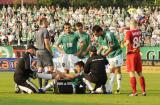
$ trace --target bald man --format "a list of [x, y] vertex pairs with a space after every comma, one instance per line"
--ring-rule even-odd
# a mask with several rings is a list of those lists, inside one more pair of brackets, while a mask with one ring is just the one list
[[142, 62], [140, 52], [141, 36], [141, 32], [137, 27], [138, 25], [136, 21], [135, 20], [131, 20], [130, 23], [130, 30], [127, 31], [125, 37], [126, 53], [126, 64], [127, 70], [129, 74], [130, 78], [130, 84], [132, 88], [132, 94], [128, 95], [131, 96], [137, 96], [138, 94], [137, 95], [136, 83], [136, 79], [135, 75], [136, 73], [138, 74], [141, 87], [142, 91], [142, 95], [145, 96], [146, 96], [145, 84], [145, 80], [143, 75], [142, 72]]

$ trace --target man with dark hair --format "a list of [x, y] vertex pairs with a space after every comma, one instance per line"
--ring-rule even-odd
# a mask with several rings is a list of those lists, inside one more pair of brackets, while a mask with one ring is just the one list
[[93, 32], [97, 32], [98, 33], [103, 31], [103, 30], [99, 25], [95, 25], [92, 29]]
[[107, 82], [107, 77], [105, 69], [105, 65], [109, 64], [108, 63], [108, 61], [102, 56], [97, 54], [97, 50], [95, 46], [91, 46], [89, 49], [89, 52], [90, 56], [87, 61], [84, 68], [84, 81], [86, 84], [87, 86], [86, 80], [88, 80], [88, 81], [96, 84], [94, 89], [90, 91], [92, 91], [93, 93], [97, 90], [95, 89], [102, 87], [103, 91], [104, 94], [106, 92], [105, 88], [106, 80]]
[[70, 72], [68, 71], [72, 68], [70, 67], [74, 67], [74, 64], [78, 61], [78, 57], [77, 56], [79, 55], [80, 51], [81, 50], [77, 50], [77, 46], [79, 38], [79, 36], [73, 32], [72, 32], [71, 28], [71, 24], [69, 23], [65, 23], [64, 26], [64, 31], [59, 37], [56, 43], [56, 47], [58, 51], [62, 54], [62, 65], [64, 69], [65, 72], [68, 73]]
[[88, 56], [89, 56], [87, 48], [89, 47], [90, 42], [90, 38], [88, 34], [83, 30], [83, 24], [81, 22], [77, 22], [75, 26], [76, 30], [76, 32], [75, 32], [80, 38], [78, 42], [78, 46], [77, 46], [79, 51], [80, 48], [81, 50], [82, 48], [82, 50], [78, 57], [79, 57], [79, 59], [85, 62], [86, 62]]
[[95, 25], [92, 30], [94, 35], [97, 37], [98, 37], [98, 41], [99, 45], [104, 46], [108, 49], [107, 50], [103, 48], [99, 50], [105, 50], [103, 54], [102, 55], [108, 59], [109, 63], [109, 68], [110, 78], [109, 85], [106, 86], [107, 88], [108, 93], [112, 93], [113, 83], [114, 83], [115, 73], [117, 74], [117, 89], [116, 93], [120, 93], [121, 83], [121, 77], [122, 79], [121, 71], [121, 67], [123, 63], [123, 56], [121, 47], [116, 37], [113, 32], [109, 32], [103, 31], [103, 30], [99, 25]]
[[35, 93], [37, 92], [37, 88], [36, 87], [29, 79], [30, 77], [35, 78], [35, 74], [34, 76], [35, 72], [34, 72], [31, 67], [32, 63], [33, 56], [36, 54], [36, 50], [37, 50], [33, 45], [29, 45], [27, 48], [27, 49], [26, 53], [21, 57], [23, 58], [19, 58], [17, 62], [17, 64], [15, 70], [14, 76], [14, 80], [17, 86], [16, 88], [19, 90], [14, 91], [18, 93], [19, 92], [23, 92], [31, 94], [31, 93]]
[[[83, 73], [84, 69], [84, 65], [85, 65], [83, 61], [79, 61], [75, 63], [75, 74], [69, 74], [63, 73], [59, 71], [56, 72], [49, 75], [45, 74], [47, 75], [43, 74], [37, 73], [38, 76], [44, 78], [53, 79], [57, 80], [58, 79], [71, 79], [74, 90], [75, 90], [74, 93], [85, 93], [85, 88], [86, 90], [85, 86], [85, 83], [83, 81], [83, 75], [81, 77], [82, 72]], [[55, 86], [53, 85], [55, 85], [53, 81], [51, 82], [46, 86], [38, 90], [43, 93], [47, 90], [53, 87]]]
[[80, 73], [82, 70], [79, 68], [83, 68], [83, 70], [85, 65], [83, 61], [79, 61], [75, 63], [75, 73]]

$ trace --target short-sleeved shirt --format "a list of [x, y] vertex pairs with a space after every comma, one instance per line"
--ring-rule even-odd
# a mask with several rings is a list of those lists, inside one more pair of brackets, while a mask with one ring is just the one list
[[79, 36], [73, 32], [69, 33], [71, 34], [65, 33], [64, 33], [61, 35], [60, 36], [58, 39], [57, 43], [55, 44], [57, 45], [61, 44], [65, 53], [68, 54], [75, 54], [77, 51], [77, 46], [79, 38]]
[[49, 33], [47, 29], [48, 28], [40, 28], [36, 33], [36, 48], [38, 49], [37, 52], [37, 60], [38, 58], [37, 66], [42, 67], [49, 66], [53, 66], [52, 55], [45, 47], [45, 44], [44, 39], [49, 39]]
[[47, 29], [48, 28], [40, 28], [36, 33], [36, 47], [40, 50], [44, 50], [45, 48], [45, 46], [44, 39], [49, 38], [49, 33]]
[[103, 55], [108, 49], [107, 43], [104, 37], [106, 36], [104, 35], [100, 37], [98, 37], [98, 43], [99, 43], [97, 47], [96, 45], [98, 51], [102, 46], [103, 48], [103, 49], [100, 53]]
[[[113, 51], [109, 53], [108, 58], [112, 58], [117, 56], [121, 54], [122, 52], [122, 50], [118, 41], [116, 37], [113, 32], [105, 32], [101, 37], [100, 35], [98, 42], [102, 45], [106, 45], [107, 48], [112, 48]], [[114, 43], [111, 45], [110, 42]]]
[[86, 51], [86, 50], [90, 43], [90, 39], [89, 35], [85, 32], [81, 33], [77, 33], [77, 32], [75, 33], [79, 36], [78, 47], [77, 45], [78, 50], [80, 50], [80, 46], [79, 46], [81, 42], [81, 40], [84, 44], [83, 49], [82, 47], [82, 51]]
[[126, 32], [125, 40], [129, 40], [130, 44], [129, 42], [129, 46], [127, 46], [128, 53], [130, 52], [134, 52], [132, 51], [140, 53], [138, 52], [140, 52], [140, 48], [141, 36], [141, 31], [139, 30], [130, 30]]

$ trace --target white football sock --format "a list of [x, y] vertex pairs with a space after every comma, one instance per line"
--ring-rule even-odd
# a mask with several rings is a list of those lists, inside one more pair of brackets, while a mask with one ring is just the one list
[[53, 83], [53, 81], [49, 83], [43, 88], [42, 87], [43, 91], [45, 91], [49, 89], [54, 86]]
[[52, 74], [47, 74], [41, 73], [37, 73], [37, 77], [39, 78], [46, 79], [50, 80], [48, 79], [52, 79]]
[[114, 82], [115, 76], [115, 74], [114, 73], [110, 73], [110, 74], [109, 87], [109, 91], [112, 92]]
[[109, 92], [110, 90], [109, 81], [107, 81], [105, 85], [106, 89], [106, 92]]
[[117, 90], [120, 90], [121, 86], [122, 75], [121, 74], [117, 74]]
[[93, 88], [91, 84], [87, 79], [83, 78], [84, 83], [86, 84], [90, 91], [91, 90], [92, 92]]
[[102, 87], [100, 87], [95, 90], [97, 94], [98, 93], [103, 93]]

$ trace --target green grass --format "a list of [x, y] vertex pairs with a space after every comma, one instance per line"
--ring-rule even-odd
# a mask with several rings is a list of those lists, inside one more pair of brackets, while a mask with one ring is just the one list
[[147, 91], [147, 95], [146, 97], [142, 96], [140, 96], [140, 94], [141, 93], [139, 84], [137, 79], [137, 88], [139, 95], [139, 96], [135, 97], [130, 97], [127, 95], [131, 92], [129, 84], [129, 78], [127, 74], [123, 74], [122, 88], [121, 93], [120, 95], [110, 95], [98, 94], [100, 95], [94, 94], [79, 94], [81, 95], [73, 94], [54, 94], [50, 93], [44, 94], [31, 94], [33, 95], [25, 94], [16, 94], [15, 95], [14, 90], [13, 73], [1, 72], [0, 75], [0, 105], [160, 105], [160, 74], [158, 73], [145, 73]]

